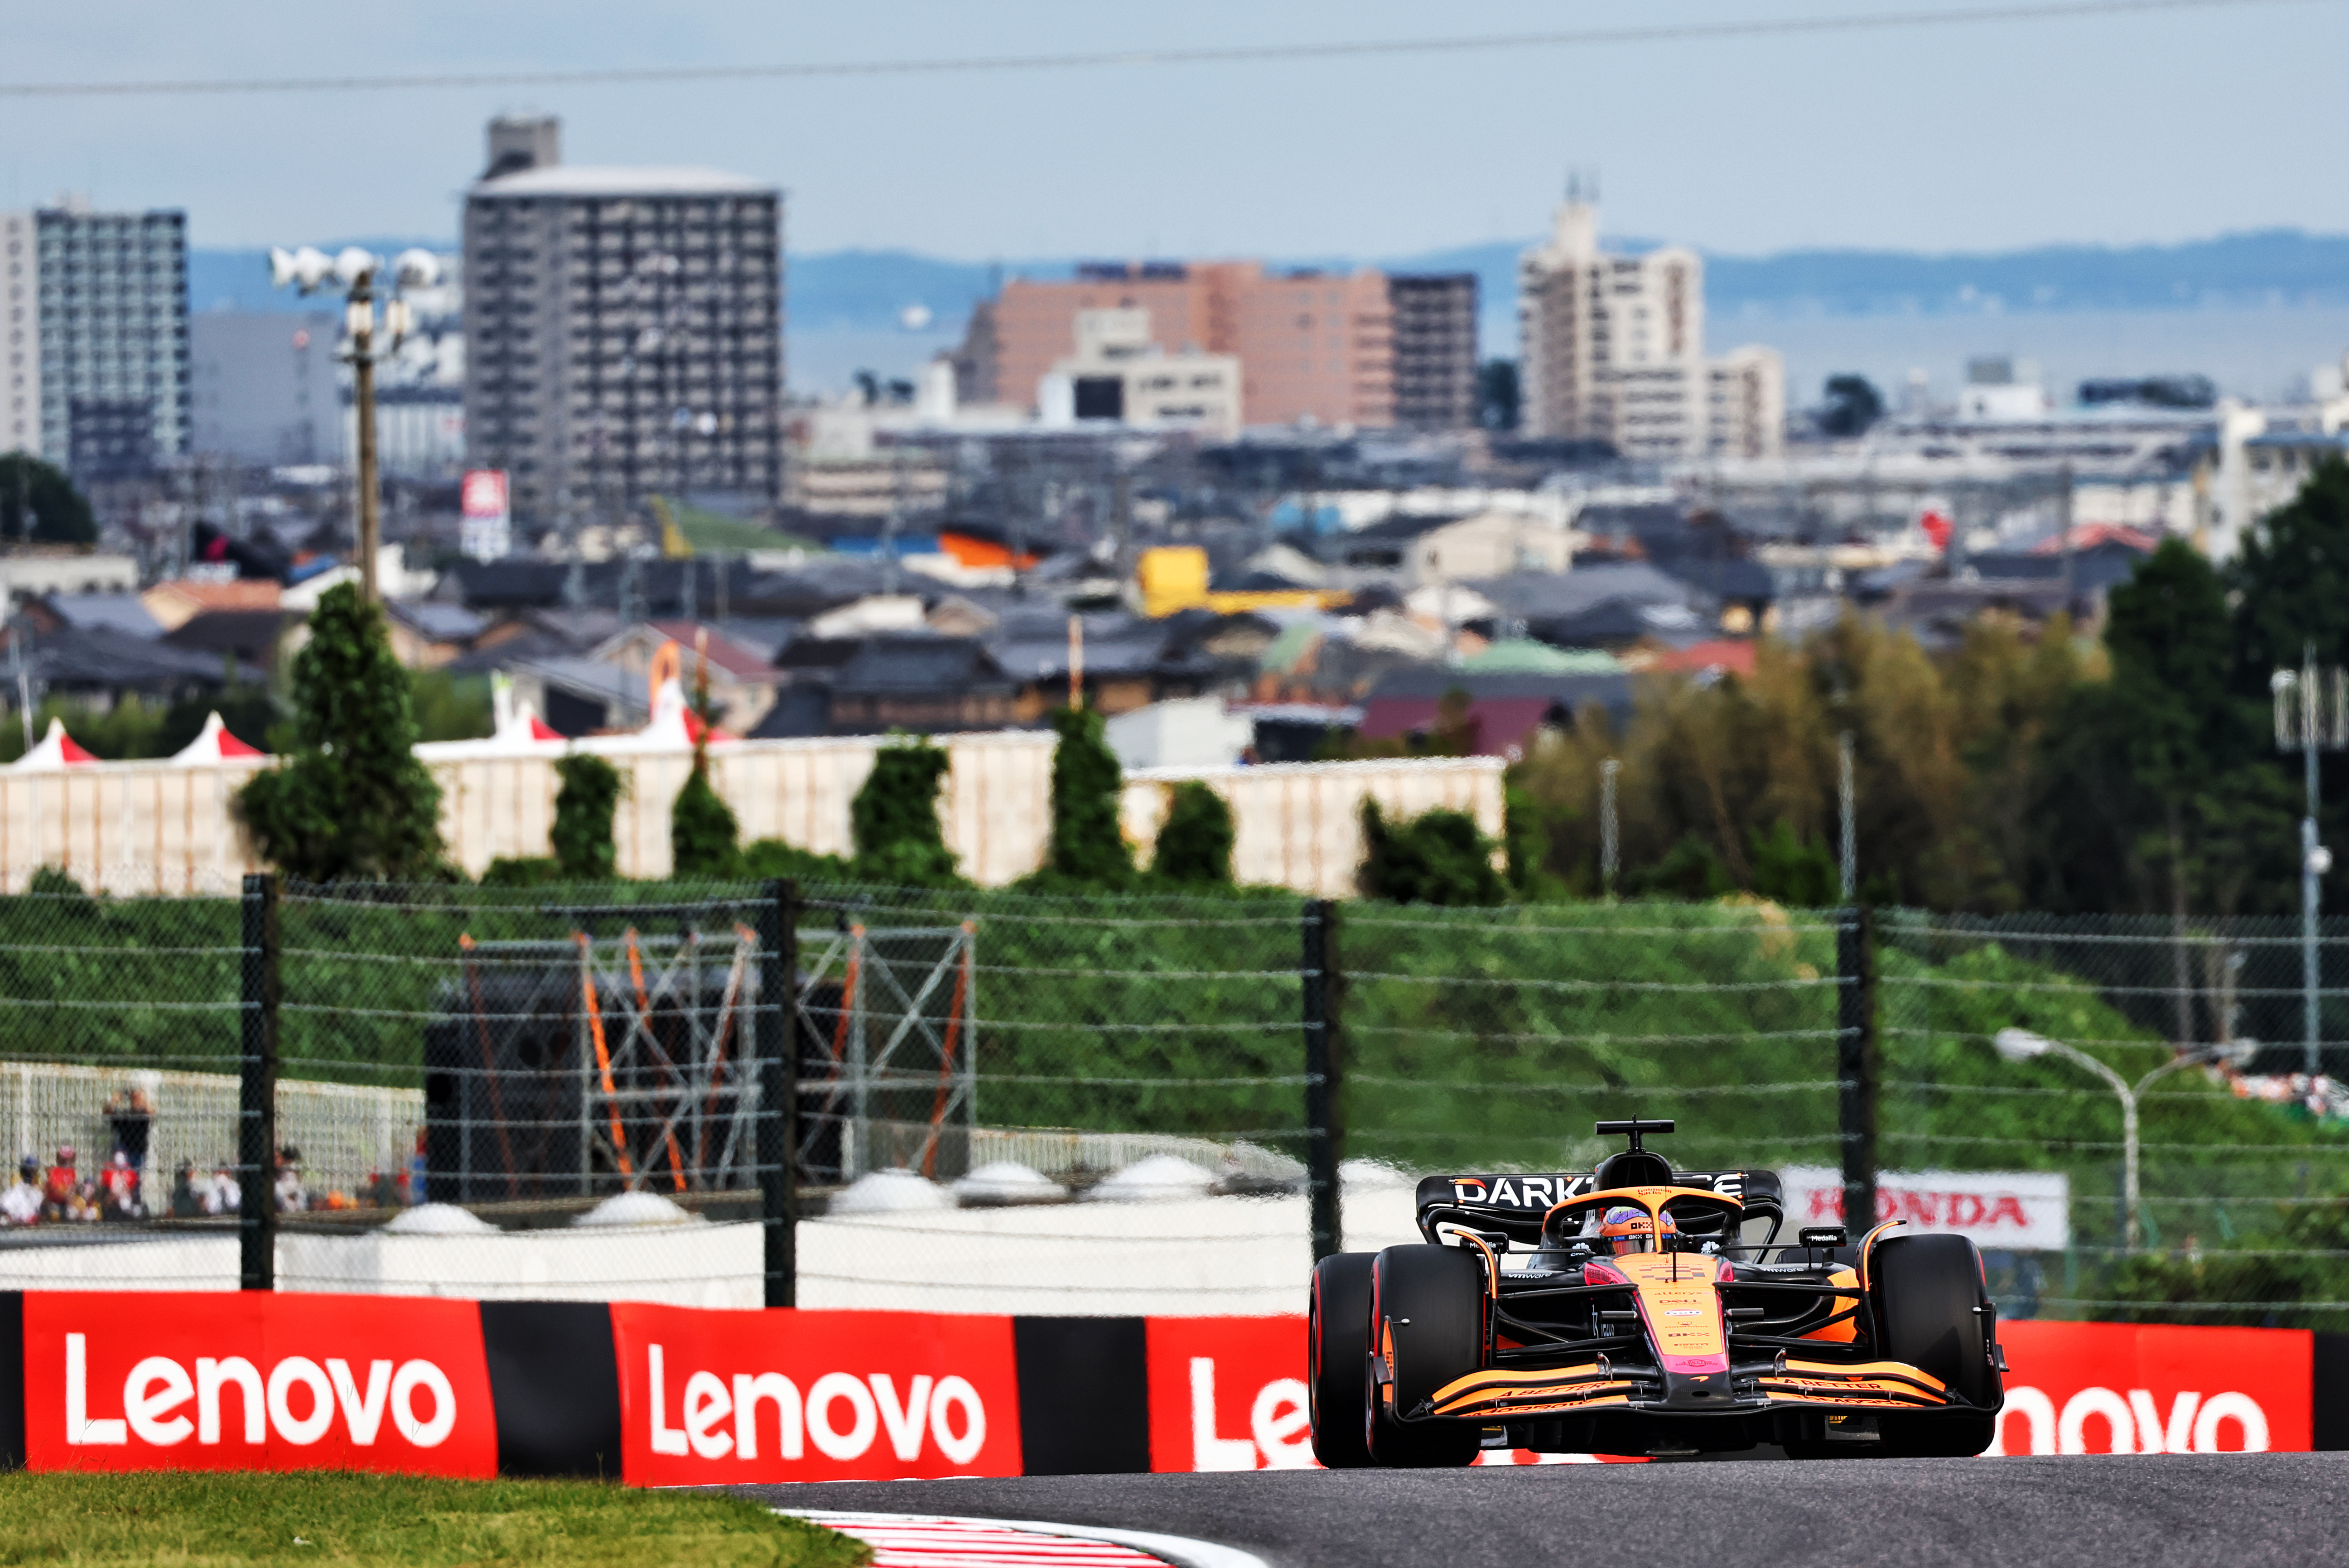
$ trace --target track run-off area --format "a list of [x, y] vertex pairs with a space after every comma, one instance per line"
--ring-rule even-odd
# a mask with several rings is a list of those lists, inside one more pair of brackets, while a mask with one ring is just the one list
[[1609, 1568], [1860, 1568], [1864, 1565], [1963, 1564], [1967, 1567], [2262, 1568], [2349, 1561], [2349, 1453], [2272, 1453], [1526, 1467], [1433, 1471], [1277, 1471], [824, 1483], [740, 1489], [778, 1508], [1050, 1521], [1197, 1540], [1254, 1554], [1269, 1568], [1514, 1568], [1585, 1561]]

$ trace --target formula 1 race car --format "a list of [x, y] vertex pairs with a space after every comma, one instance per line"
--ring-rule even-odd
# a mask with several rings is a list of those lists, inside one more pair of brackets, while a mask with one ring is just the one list
[[1599, 1136], [1628, 1135], [1630, 1144], [1587, 1174], [1430, 1176], [1416, 1189], [1417, 1225], [1426, 1242], [1325, 1258], [1313, 1272], [1309, 1329], [1311, 1436], [1315, 1454], [1327, 1468], [1466, 1466], [1483, 1447], [1668, 1458], [1778, 1445], [1791, 1457], [1975, 1455], [1990, 1445], [2003, 1396], [1993, 1313], [1974, 1245], [1960, 1235], [1907, 1233], [1900, 1220], [1877, 1226], [1853, 1247], [1841, 1228], [1806, 1228], [1784, 1244], [1780, 1180], [1770, 1170], [1677, 1171], [1642, 1138], [1672, 1131], [1672, 1121], [1599, 1121]]

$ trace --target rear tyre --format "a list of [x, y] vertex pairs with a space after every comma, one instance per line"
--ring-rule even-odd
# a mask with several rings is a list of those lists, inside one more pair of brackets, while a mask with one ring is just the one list
[[1323, 1259], [1313, 1271], [1308, 1326], [1309, 1407], [1313, 1453], [1327, 1469], [1362, 1468], [1373, 1463], [1367, 1444], [1366, 1367], [1370, 1350], [1370, 1314], [1374, 1253], [1340, 1253]]
[[1990, 1331], [1979, 1255], [1971, 1241], [1957, 1235], [1894, 1236], [1878, 1244], [1871, 1255], [1871, 1291], [1884, 1355], [1931, 1374], [1972, 1411], [1943, 1416], [1882, 1417], [1882, 1454], [1926, 1457], [1961, 1457], [1979, 1454], [1991, 1444], [2002, 1396], [2001, 1380], [1990, 1359]]
[[[1483, 1362], [1485, 1288], [1479, 1261], [1463, 1250], [1423, 1244], [1390, 1247], [1377, 1255], [1372, 1268], [1371, 1309], [1367, 1320], [1372, 1357], [1389, 1342], [1393, 1349], [1392, 1411], [1409, 1412], [1449, 1383], [1482, 1368]], [[1365, 1447], [1374, 1463], [1390, 1468], [1444, 1468], [1471, 1465], [1481, 1448], [1482, 1428], [1472, 1423], [1443, 1421], [1405, 1423], [1392, 1418], [1371, 1375], [1367, 1356]]]

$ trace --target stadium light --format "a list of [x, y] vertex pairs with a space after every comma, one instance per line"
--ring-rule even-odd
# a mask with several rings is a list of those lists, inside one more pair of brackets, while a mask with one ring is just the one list
[[2224, 1064], [2240, 1067], [2258, 1050], [2255, 1042], [2200, 1045], [2183, 1050], [2132, 1084], [2106, 1064], [2065, 1043], [2017, 1027], [1999, 1029], [1991, 1039], [1993, 1048], [2002, 1060], [2018, 1064], [2053, 1055], [2094, 1074], [2112, 1089], [2121, 1104], [2123, 1122], [2126, 1249], [2133, 1252], [2142, 1245], [2139, 1109], [2142, 1096], [2157, 1080], [2185, 1067]]
[[[346, 328], [351, 347], [344, 357], [353, 367], [357, 452], [356, 455], [360, 584], [363, 597], [370, 602], [379, 600], [377, 565], [381, 526], [374, 371], [380, 358], [397, 351], [409, 329], [411, 312], [399, 289], [432, 287], [440, 278], [439, 258], [420, 247], [403, 251], [388, 268], [382, 259], [360, 246], [347, 246], [331, 258], [316, 247], [305, 245], [292, 251], [273, 246], [268, 258], [272, 286], [295, 288], [305, 296], [333, 286], [346, 294]], [[379, 334], [375, 307], [375, 293], [388, 276], [389, 287]]]

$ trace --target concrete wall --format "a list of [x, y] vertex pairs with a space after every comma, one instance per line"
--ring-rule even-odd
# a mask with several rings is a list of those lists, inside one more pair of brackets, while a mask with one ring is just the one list
[[[62, 867], [89, 888], [136, 897], [229, 891], [242, 874], [264, 868], [232, 809], [233, 795], [261, 764], [248, 761], [191, 768], [164, 763], [94, 763], [40, 773], [0, 769], [0, 892], [21, 892], [40, 866]], [[1145, 861], [1174, 782], [1202, 778], [1232, 804], [1236, 823], [1235, 873], [1242, 879], [1331, 898], [1350, 894], [1361, 853], [1358, 810], [1366, 796], [1397, 815], [1444, 806], [1469, 811], [1489, 835], [1502, 830], [1501, 761], [1474, 757], [1142, 771], [1127, 774], [1122, 821]], [[1020, 730], [941, 737], [952, 764], [940, 795], [941, 826], [966, 874], [985, 886], [1002, 886], [1040, 865], [1049, 836], [1051, 735]], [[711, 752], [712, 782], [736, 813], [744, 840], [776, 836], [815, 853], [852, 853], [849, 805], [872, 766], [879, 738], [739, 742]], [[476, 876], [495, 858], [547, 856], [558, 780], [549, 755], [442, 759], [429, 764], [442, 791], [440, 823], [453, 860]], [[628, 783], [615, 825], [621, 874], [656, 878], [669, 872], [669, 811], [693, 764], [689, 750], [604, 750]]]

